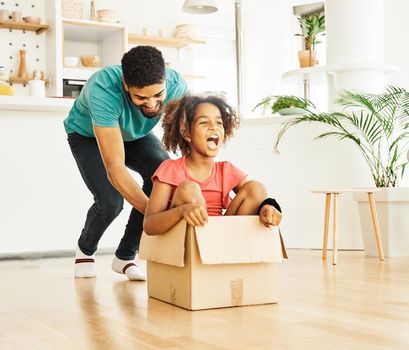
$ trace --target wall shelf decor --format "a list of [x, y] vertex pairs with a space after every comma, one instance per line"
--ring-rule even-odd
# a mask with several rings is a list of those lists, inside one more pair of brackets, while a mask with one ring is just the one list
[[9, 29], [15, 29], [20, 30], [31, 31], [36, 32], [37, 35], [45, 31], [49, 28], [49, 26], [45, 24], [36, 24], [23, 22], [9, 21], [0, 21], [0, 28]]
[[[10, 76], [9, 79], [9, 83], [12, 84], [21, 84], [26, 85], [29, 83], [27, 82], [34, 79], [32, 77], [26, 78], [21, 78], [13, 76]], [[48, 85], [49, 81], [48, 79], [42, 79], [40, 80], [44, 80], [46, 85]]]
[[153, 36], [141, 35], [130, 33], [128, 36], [128, 44], [143, 44], [147, 45], [167, 47], [180, 48], [187, 46], [191, 44], [205, 44], [206, 41], [189, 38], [164, 37], [157, 36]]

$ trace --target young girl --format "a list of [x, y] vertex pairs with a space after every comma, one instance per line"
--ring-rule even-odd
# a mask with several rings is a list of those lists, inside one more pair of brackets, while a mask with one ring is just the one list
[[[162, 123], [164, 131], [163, 140], [166, 150], [176, 152], [179, 148], [183, 155], [180, 159], [172, 160], [165, 160], [159, 167], [152, 177], [153, 187], [145, 213], [144, 224], [144, 231], [150, 235], [163, 234], [183, 218], [191, 226], [201, 226], [207, 222], [208, 216], [224, 215], [222, 210], [226, 208], [225, 215], [259, 215], [261, 223], [268, 227], [278, 225], [281, 220], [281, 210], [275, 199], [267, 198], [267, 192], [261, 183], [254, 181], [249, 181], [244, 173], [229, 162], [215, 162], [215, 158], [219, 152], [223, 143], [227, 141], [233, 134], [233, 130], [239, 126], [239, 120], [238, 115], [223, 99], [212, 96], [207, 97], [187, 96], [181, 100], [167, 105]], [[229, 196], [231, 189], [237, 194], [233, 200]]]

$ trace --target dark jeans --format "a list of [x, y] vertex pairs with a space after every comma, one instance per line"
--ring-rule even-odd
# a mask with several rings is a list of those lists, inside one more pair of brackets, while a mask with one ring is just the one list
[[[97, 249], [99, 240], [108, 227], [123, 209], [123, 197], [111, 184], [108, 179], [99, 150], [96, 139], [91, 137], [85, 137], [76, 133], [72, 133], [67, 136], [69, 144], [85, 184], [94, 196], [94, 203], [88, 211], [85, 224], [78, 242], [81, 251], [88, 255], [94, 254]], [[157, 137], [151, 133], [140, 139], [124, 143], [125, 153], [125, 163], [127, 167], [139, 173], [143, 180], [143, 190], [146, 195], [150, 195], [152, 188], [151, 177], [161, 162], [169, 157]], [[132, 209], [124, 235], [115, 253], [118, 258], [125, 260], [133, 260], [138, 249], [143, 227], [143, 215], [137, 209]]]

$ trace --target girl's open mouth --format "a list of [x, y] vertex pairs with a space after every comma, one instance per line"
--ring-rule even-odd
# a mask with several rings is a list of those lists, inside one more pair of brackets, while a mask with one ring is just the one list
[[213, 150], [217, 149], [219, 141], [219, 136], [215, 134], [215, 135], [210, 136], [207, 140], [207, 144], [210, 149]]

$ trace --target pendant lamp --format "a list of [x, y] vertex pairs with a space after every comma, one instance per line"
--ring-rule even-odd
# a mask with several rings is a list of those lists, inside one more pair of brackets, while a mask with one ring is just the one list
[[207, 14], [215, 12], [218, 10], [217, 5], [215, 0], [185, 0], [183, 7], [183, 11], [188, 13], [197, 14]]

